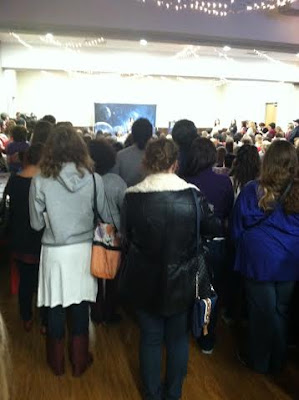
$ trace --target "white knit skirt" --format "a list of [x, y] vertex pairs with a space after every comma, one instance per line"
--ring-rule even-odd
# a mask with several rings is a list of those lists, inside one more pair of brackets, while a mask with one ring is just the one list
[[95, 302], [98, 288], [96, 279], [90, 274], [91, 253], [92, 247], [91, 243], [80, 243], [78, 244], [59, 246], [42, 246], [41, 253], [39, 273], [38, 296], [38, 307], [46, 306], [52, 308], [61, 305], [65, 308], [73, 304], [79, 304], [83, 301]]

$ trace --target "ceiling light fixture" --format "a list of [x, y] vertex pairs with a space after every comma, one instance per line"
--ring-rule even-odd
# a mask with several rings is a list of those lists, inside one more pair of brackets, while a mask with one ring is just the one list
[[145, 4], [153, 3], [161, 9], [172, 10], [178, 12], [184, 11], [199, 12], [214, 16], [224, 17], [231, 13], [235, 13], [257, 11], [267, 11], [276, 9], [287, 5], [296, 1], [297, 0], [237, 0], [239, 1], [231, 0], [157, 0], [138, 0], [140, 3]]
[[148, 43], [146, 39], [141, 39], [139, 43], [140, 43], [141, 46], [147, 46]]
[[46, 40], [49, 40], [50, 41], [54, 39], [54, 37], [52, 33], [47, 33], [45, 36]]

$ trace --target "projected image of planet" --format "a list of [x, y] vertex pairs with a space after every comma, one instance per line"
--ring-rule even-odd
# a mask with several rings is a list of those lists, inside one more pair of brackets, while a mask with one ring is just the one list
[[95, 103], [95, 132], [101, 131], [104, 133], [109, 133], [113, 135], [121, 134], [125, 134], [131, 131], [132, 124], [139, 118], [147, 118], [155, 127], [156, 119], [156, 105], [134, 104], [119, 104], [111, 103], [103, 104]]

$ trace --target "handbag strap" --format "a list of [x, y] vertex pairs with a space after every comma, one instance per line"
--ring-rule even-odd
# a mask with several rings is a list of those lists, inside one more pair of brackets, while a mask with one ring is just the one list
[[92, 174], [93, 179], [94, 191], [94, 199], [93, 203], [94, 217], [94, 226], [96, 226], [98, 222], [98, 218], [101, 222], [104, 222], [100, 215], [99, 216], [97, 205], [97, 196], [96, 183], [95, 176], [96, 175]]
[[200, 211], [198, 202], [198, 198], [195, 189], [192, 189], [192, 192], [196, 208], [196, 238], [197, 253], [196, 251], [197, 257], [200, 255], [199, 238], [200, 217]]
[[[197, 251], [196, 249], [196, 254], [197, 260], [200, 255], [200, 250], [199, 243], [200, 235], [199, 231], [200, 227], [200, 211], [198, 202], [198, 198], [195, 189], [192, 189], [192, 192], [196, 208], [196, 245]], [[196, 298], [199, 298], [199, 273], [197, 272], [196, 274], [195, 291]]]

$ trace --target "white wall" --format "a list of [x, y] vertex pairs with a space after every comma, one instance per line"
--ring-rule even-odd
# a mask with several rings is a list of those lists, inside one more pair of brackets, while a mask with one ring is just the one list
[[14, 116], [15, 112], [15, 108], [17, 93], [17, 74], [15, 70], [2, 70], [0, 78], [1, 88], [1, 100], [0, 107], [1, 112], [6, 112], [10, 115]]
[[198, 124], [209, 125], [218, 113], [217, 93], [218, 89], [211, 81], [187, 79], [181, 80], [166, 78], [130, 78], [112, 74], [93, 75], [75, 74], [70, 74], [63, 72], [48, 72], [32, 71], [24, 72], [18, 71], [17, 109], [21, 111], [34, 112], [39, 118], [48, 113], [54, 114], [58, 120], [70, 120], [76, 125], [88, 125], [94, 122], [94, 102], [126, 103], [157, 104], [157, 126], [168, 126], [168, 121], [180, 118], [192, 118]]
[[299, 105], [299, 89], [290, 84], [263, 82], [231, 81], [222, 86], [218, 86], [218, 81], [200, 79], [125, 77], [115, 74], [90, 75], [86, 74], [69, 74], [65, 72], [25, 71], [17, 71], [16, 109], [20, 112], [33, 112], [39, 117], [49, 113], [55, 115], [58, 120], [69, 120], [79, 126], [92, 125], [94, 121], [94, 102], [127, 103], [157, 104], [157, 127], [167, 127], [169, 121], [187, 118], [194, 120], [197, 126], [211, 126], [215, 118], [220, 117], [225, 126], [234, 118], [238, 120], [249, 119], [259, 122], [265, 120], [265, 102], [278, 102], [278, 108], [277, 123], [284, 128], [288, 122], [298, 117]]
[[295, 88], [293, 84], [274, 83], [263, 82], [233, 81], [226, 86], [225, 94], [223, 100], [223, 109], [220, 115], [224, 120], [226, 116], [234, 116], [238, 121], [245, 120], [252, 120], [257, 122], [261, 122], [265, 120], [265, 103], [277, 103], [277, 125], [281, 126], [284, 130], [286, 127], [288, 122], [292, 121], [298, 113], [299, 107], [299, 98], [296, 94]]

